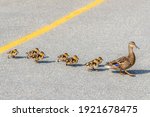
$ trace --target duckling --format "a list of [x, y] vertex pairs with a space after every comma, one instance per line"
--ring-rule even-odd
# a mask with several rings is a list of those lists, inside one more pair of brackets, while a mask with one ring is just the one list
[[41, 51], [37, 48], [35, 48], [35, 49], [28, 52], [26, 52], [27, 56], [27, 59], [33, 58], [35, 54], [39, 53]]
[[127, 69], [131, 68], [135, 63], [136, 61], [136, 57], [133, 51], [134, 48], [138, 48], [139, 50], [139, 47], [134, 43], [136, 42], [131, 41], [128, 45], [128, 56], [124, 56], [122, 57], [107, 63], [106, 62], [106, 66], [105, 64], [106, 68], [117, 70], [121, 71], [120, 72], [120, 74], [126, 74], [130, 76], [135, 76], [135, 74], [132, 74], [127, 71]]
[[66, 66], [69, 65], [75, 64], [78, 63], [79, 58], [77, 57], [79, 56], [75, 55], [74, 56], [67, 59], [66, 62]]
[[61, 62], [60, 61], [64, 62], [68, 59], [69, 55], [68, 53], [66, 53], [59, 55], [57, 58], [57, 62]]
[[88, 62], [85, 64], [85, 65], [88, 71], [89, 70], [94, 70], [95, 69], [94, 66], [95, 63], [92, 61]]
[[102, 57], [99, 57], [95, 59], [86, 63], [85, 65], [88, 71], [89, 70], [94, 70], [98, 68], [99, 64], [101, 64], [103, 60]]
[[100, 57], [96, 58], [98, 59], [93, 60], [94, 69], [98, 68], [98, 67], [102, 62], [104, 60]]
[[37, 62], [41, 60], [44, 59], [45, 53], [42, 51], [38, 53], [33, 56], [33, 60], [34, 59], [36, 63], [39, 63]]
[[8, 58], [15, 58], [18, 53], [19, 53], [17, 49], [13, 49], [15, 50], [9, 50], [11, 51], [7, 52], [8, 56]]

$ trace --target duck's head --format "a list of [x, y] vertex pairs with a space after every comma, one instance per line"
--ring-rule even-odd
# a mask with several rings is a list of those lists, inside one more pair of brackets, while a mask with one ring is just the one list
[[136, 48], [141, 49], [134, 43], [136, 42], [131, 41], [129, 44], [129, 47], [134, 48]]

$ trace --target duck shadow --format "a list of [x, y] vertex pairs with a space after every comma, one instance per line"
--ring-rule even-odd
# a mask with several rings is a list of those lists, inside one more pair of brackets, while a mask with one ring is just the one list
[[[128, 70], [129, 73], [137, 75], [135, 74], [146, 74], [150, 73], [150, 70]], [[111, 71], [114, 73], [120, 73], [120, 71]]]
[[25, 56], [17, 56], [13, 59], [24, 59], [28, 57]]
[[38, 61], [39, 64], [48, 63], [53, 63], [57, 61], [52, 61], [44, 60], [42, 61]]
[[68, 65], [66, 66], [77, 67], [81, 67], [85, 65], [83, 64], [74, 64], [72, 65]]
[[150, 73], [150, 70], [127, 70], [131, 73], [136, 74], [146, 74]]

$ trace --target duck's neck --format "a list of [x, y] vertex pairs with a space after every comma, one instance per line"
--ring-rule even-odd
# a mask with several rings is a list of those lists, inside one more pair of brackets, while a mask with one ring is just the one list
[[136, 59], [135, 55], [133, 51], [133, 48], [129, 46], [128, 48], [129, 50], [129, 55], [128, 56], [131, 64], [133, 65], [134, 64]]

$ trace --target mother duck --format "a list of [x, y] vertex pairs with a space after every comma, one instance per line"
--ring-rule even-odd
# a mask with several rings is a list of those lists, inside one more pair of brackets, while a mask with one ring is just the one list
[[139, 47], [134, 43], [136, 42], [131, 41], [128, 45], [128, 49], [129, 53], [128, 56], [124, 56], [122, 57], [107, 63], [106, 62], [106, 66], [105, 64], [106, 68], [108, 68], [118, 70], [120, 71], [120, 74], [126, 74], [130, 76], [135, 76], [135, 75], [128, 72], [127, 69], [131, 68], [135, 63], [136, 59], [136, 57], [133, 50], [134, 48], [138, 48], [139, 50]]

